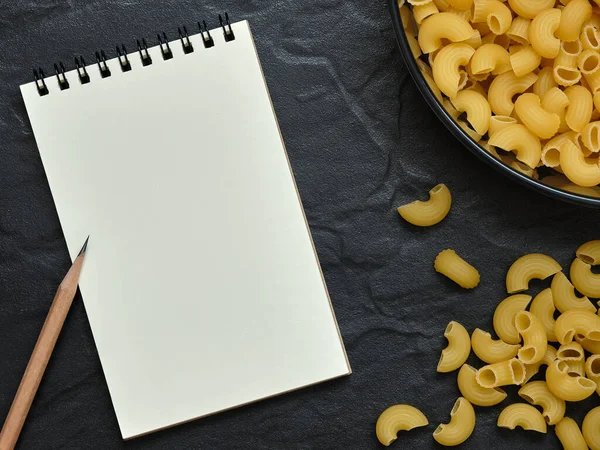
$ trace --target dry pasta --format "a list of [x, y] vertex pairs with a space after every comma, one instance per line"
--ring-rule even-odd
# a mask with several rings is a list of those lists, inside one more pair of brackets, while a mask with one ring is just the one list
[[437, 372], [450, 372], [456, 370], [464, 364], [470, 354], [471, 348], [469, 333], [467, 331], [459, 322], [451, 321], [446, 328], [444, 335], [448, 341], [448, 346], [443, 349], [437, 367]]
[[591, 450], [600, 450], [600, 406], [595, 408], [594, 408], [587, 413], [583, 421], [582, 428], [582, 434], [587, 444]]
[[547, 426], [543, 416], [539, 411], [532, 406], [524, 403], [516, 403], [506, 407], [500, 414], [497, 421], [497, 426], [513, 430], [518, 426], [525, 430], [537, 431], [545, 434], [547, 430]]
[[565, 450], [586, 450], [587, 446], [581, 431], [575, 421], [568, 417], [564, 417], [555, 427], [555, 433]]
[[405, 220], [413, 225], [425, 227], [434, 225], [440, 222], [446, 217], [450, 210], [452, 201], [450, 192], [445, 184], [438, 184], [429, 191], [429, 200], [425, 201], [415, 201], [397, 208], [399, 215]]
[[419, 410], [411, 405], [399, 404], [387, 408], [378, 418], [376, 426], [376, 434], [379, 441], [382, 445], [388, 446], [397, 439], [397, 433], [400, 431], [407, 431], [417, 427], [426, 426], [429, 422], [423, 413]]
[[476, 420], [473, 407], [468, 400], [463, 397], [459, 397], [453, 407], [450, 414], [451, 418], [449, 424], [440, 424], [433, 434], [434, 439], [440, 444], [446, 446], [455, 446], [465, 441], [472, 433], [474, 429]]
[[475, 287], [479, 284], [480, 278], [479, 272], [472, 266], [464, 260], [453, 250], [447, 249], [438, 254], [434, 262], [434, 269], [438, 272], [444, 275], [462, 287], [467, 289], [471, 289]]

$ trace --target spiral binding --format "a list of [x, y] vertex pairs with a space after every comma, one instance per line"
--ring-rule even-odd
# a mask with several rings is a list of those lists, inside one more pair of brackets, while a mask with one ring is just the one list
[[[102, 78], [107, 78], [112, 75], [107, 63], [107, 56], [103, 49], [94, 53], [99, 72]], [[33, 74], [36, 87], [41, 97], [50, 93], [45, 81], [45, 74], [42, 68], [33, 69]], [[54, 69], [60, 90], [70, 89], [70, 84], [65, 74], [66, 69], [62, 61], [54, 64]], [[116, 53], [122, 72], [130, 71], [132, 67], [124, 44], [116, 45]], [[218, 18], [226, 43], [236, 39], [230, 23], [228, 13], [224, 13], [224, 18], [219, 14]], [[145, 38], [136, 40], [139, 55], [143, 66], [152, 65], [152, 59], [148, 51], [148, 45]], [[169, 44], [167, 35], [163, 32], [156, 35], [163, 59], [168, 60], [174, 57]], [[178, 32], [184, 54], [194, 53], [194, 48], [189, 38], [189, 34], [186, 26], [178, 27]], [[74, 59], [76, 69], [80, 83], [85, 84], [89, 83], [90, 79], [83, 56]], [[196, 22], [205, 48], [213, 48], [215, 44], [205, 21]]]

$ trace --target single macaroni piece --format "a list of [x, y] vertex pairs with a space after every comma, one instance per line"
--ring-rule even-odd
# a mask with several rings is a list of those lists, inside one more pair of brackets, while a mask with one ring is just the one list
[[518, 294], [507, 297], [496, 308], [493, 317], [493, 326], [496, 333], [506, 344], [519, 344], [521, 340], [515, 325], [515, 318], [518, 312], [524, 311], [531, 300], [531, 296], [522, 294]]
[[452, 103], [457, 110], [461, 112], [466, 112], [467, 116], [467, 120], [478, 134], [483, 135], [488, 132], [491, 115], [491, 111], [487, 98], [474, 90], [461, 90], [452, 101]]
[[[561, 143], [560, 154], [560, 166], [565, 176], [571, 181], [579, 186], [588, 187], [594, 186], [600, 183], [600, 168], [596, 161], [585, 157], [580, 148], [576, 146], [573, 142], [567, 140]], [[573, 265], [571, 268], [571, 279], [575, 285], [573, 277]], [[585, 294], [586, 292], [580, 291]]]
[[572, 42], [561, 42], [559, 53], [553, 62], [553, 67], [561, 66], [565, 67], [576, 68], [578, 67], [578, 58], [583, 50], [583, 46], [580, 40], [576, 40]]
[[593, 354], [587, 358], [585, 365], [585, 373], [588, 379], [594, 381], [597, 385], [597, 392], [600, 396], [600, 354]]
[[568, 368], [568, 373], [573, 376], [577, 375], [580, 376], [585, 376], [585, 353], [580, 343], [574, 342], [570, 342], [560, 346], [557, 352], [557, 359], [567, 362]]
[[476, 369], [467, 364], [464, 364], [458, 373], [457, 380], [458, 387], [462, 395], [472, 404], [485, 407], [495, 405], [503, 401], [507, 395], [505, 391], [499, 388], [485, 388], [480, 386], [476, 381]]
[[509, 125], [518, 123], [516, 119], [512, 117], [508, 116], [503, 116], [495, 115], [490, 118], [490, 126], [488, 131], [488, 135], [491, 136], [502, 129]]
[[520, 292], [528, 289], [529, 281], [533, 279], [545, 279], [561, 270], [561, 266], [551, 257], [543, 254], [535, 253], [525, 255], [517, 259], [511, 266], [508, 271], [506, 279], [506, 286], [509, 294]]
[[581, 136], [585, 146], [588, 149], [593, 153], [600, 153], [600, 121], [596, 121], [590, 123], [585, 126], [581, 132]]
[[552, 279], [551, 288], [552, 294], [556, 308], [562, 313], [571, 309], [576, 309], [587, 310], [592, 312], [596, 312], [596, 309], [587, 297], [578, 297], [575, 293], [575, 288], [568, 279], [562, 272], [557, 272]]
[[454, 14], [445, 12], [442, 12], [431, 16], [423, 20], [419, 30], [418, 41], [421, 48], [424, 53], [430, 53], [442, 46], [442, 39], [446, 39], [452, 42], [458, 42], [466, 40], [472, 36], [474, 31], [468, 21]]
[[474, 288], [479, 284], [480, 278], [479, 272], [472, 266], [459, 256], [458, 256], [454, 250], [448, 249], [438, 254], [434, 262], [434, 269], [452, 280], [462, 287], [468, 289]]
[[554, 302], [551, 288], [546, 288], [535, 297], [531, 303], [530, 308], [530, 312], [536, 316], [540, 321], [545, 329], [547, 340], [551, 342], [557, 342], [557, 339], [554, 333], [554, 329], [555, 323], [554, 314], [556, 310]]
[[535, 315], [530, 312], [524, 311], [519, 311], [515, 317], [515, 325], [518, 332], [523, 338], [524, 344], [518, 352], [518, 358], [525, 364], [534, 364], [542, 360], [546, 352], [548, 343], [545, 330], [541, 322]]
[[421, 5], [414, 6], [412, 9], [413, 16], [417, 24], [421, 24], [426, 18], [438, 13], [439, 11], [435, 4], [431, 0], [426, 3]]
[[516, 356], [521, 346], [517, 345], [508, 344], [500, 339], [494, 340], [489, 333], [478, 328], [472, 333], [471, 340], [471, 347], [478, 358], [488, 364], [492, 364], [510, 359]]
[[455, 98], [461, 84], [461, 78], [460, 67], [468, 64], [475, 51], [472, 47], [467, 44], [461, 43], [454, 43], [446, 46], [441, 49], [433, 62], [433, 77], [440, 90], [451, 99]]
[[376, 434], [379, 441], [383, 446], [388, 446], [397, 439], [397, 433], [400, 431], [407, 431], [417, 427], [427, 426], [429, 422], [423, 413], [418, 409], [410, 405], [403, 404], [399, 404], [387, 408], [379, 417], [376, 424]]
[[542, 433], [547, 433], [547, 425], [541, 413], [532, 406], [524, 403], [515, 403], [517, 404], [512, 404], [503, 409], [498, 418], [497, 423], [497, 427], [507, 428], [513, 430], [518, 426], [525, 430], [536, 431]]
[[594, 240], [585, 243], [576, 250], [576, 254], [577, 258], [587, 264], [591, 265], [595, 265], [600, 264], [600, 240]]
[[509, 29], [506, 34], [510, 39], [518, 43], [518, 44], [525, 45], [529, 44], [529, 36], [528, 31], [531, 21], [531, 20], [518, 16], [516, 16], [513, 20], [511, 25]]
[[559, 342], [564, 344], [572, 341], [574, 337], [585, 338], [596, 341], [600, 341], [600, 317], [592, 312], [578, 309], [571, 309], [560, 315], [556, 321], [555, 328], [555, 333]]
[[449, 424], [440, 424], [433, 434], [434, 439], [440, 444], [446, 446], [456, 446], [467, 440], [474, 430], [476, 420], [474, 410], [470, 402], [465, 397], [459, 397], [453, 407], [450, 414], [451, 418]]
[[[591, 266], [577, 257], [573, 262], [570, 269], [570, 274], [572, 282], [576, 289], [583, 294], [590, 297], [596, 298], [600, 297], [600, 274], [596, 274], [591, 271]], [[599, 172], [600, 172], [600, 168], [596, 166]]]
[[522, 361], [515, 358], [512, 359], [488, 365], [479, 369], [476, 374], [476, 381], [481, 387], [488, 388], [492, 388], [509, 385], [521, 385], [525, 379], [525, 366]]
[[526, 93], [519, 96], [515, 103], [515, 111], [519, 118], [528, 129], [541, 139], [548, 139], [557, 133], [560, 125], [560, 117], [556, 114], [549, 112], [542, 108], [540, 98], [536, 95], [532, 93]]
[[546, 423], [553, 426], [563, 418], [566, 411], [566, 402], [553, 394], [548, 387], [546, 381], [534, 381], [526, 384], [518, 391], [519, 396], [520, 396], [530, 404], [542, 407], [542, 416]]
[[556, 424], [555, 429], [555, 433], [562, 445], [564, 450], [587, 450], [586, 442], [576, 422], [572, 419], [568, 417], [564, 417], [561, 421]]
[[537, 69], [541, 62], [542, 58], [530, 45], [516, 45], [509, 48], [512, 52], [510, 55], [510, 64], [516, 76], [521, 77], [533, 72], [533, 71]]
[[520, 124], [514, 124], [505, 127], [490, 137], [489, 144], [503, 149], [507, 151], [514, 151], [518, 160], [524, 163], [531, 168], [536, 168], [540, 161], [541, 157], [541, 144], [539, 139], [526, 127]]
[[536, 363], [532, 364], [525, 364], [526, 373], [524, 383], [527, 383], [532, 377], [538, 373], [541, 366], [544, 365], [548, 366], [556, 359], [557, 351], [553, 346], [549, 345], [548, 344], [546, 352], [542, 360]]
[[469, 39], [462, 41], [461, 42], [469, 45], [475, 49], [477, 49], [482, 45], [482, 41], [480, 33], [478, 30], [474, 30], [473, 34]]
[[[542, 99], [541, 106], [544, 110], [558, 115], [560, 122], [558, 132], [565, 132], [570, 130], [566, 122], [566, 109], [569, 105], [569, 99], [560, 88], [554, 86], [548, 90]], [[544, 148], [542, 151], [542, 156], [544, 153]], [[546, 148], [547, 144], [543, 147]]]
[[598, 33], [598, 29], [592, 25], [586, 24], [583, 28], [580, 37], [584, 50], [600, 50], [600, 36]]
[[554, 58], [558, 55], [560, 46], [560, 41], [555, 35], [560, 23], [561, 17], [561, 11], [558, 9], [546, 9], [535, 16], [532, 21], [529, 28], [529, 40], [531, 45], [538, 54], [545, 58]]
[[577, 65], [589, 86], [589, 90], [594, 94], [600, 87], [600, 55], [594, 50], [585, 50], [578, 56]]
[[553, 69], [549, 67], [545, 67], [538, 72], [538, 77], [533, 86], [533, 92], [541, 98], [544, 99], [548, 91], [552, 88], [559, 86], [554, 78]]
[[515, 95], [523, 93], [535, 83], [537, 79], [537, 75], [531, 73], [519, 78], [511, 71], [498, 75], [491, 83], [488, 92], [488, 98], [492, 111], [497, 115], [510, 116], [513, 110], [514, 106], [512, 99]]
[[465, 328], [459, 322], [451, 321], [445, 329], [444, 336], [448, 341], [448, 346], [443, 349], [437, 367], [437, 371], [444, 373], [454, 371], [463, 365], [469, 356], [471, 348], [469, 334]]
[[589, 397], [596, 391], [597, 387], [595, 382], [584, 377], [569, 373], [569, 365], [564, 361], [557, 359], [548, 366], [546, 373], [546, 381], [549, 388], [554, 395], [564, 400], [572, 402], [581, 401]]
[[474, 75], [482, 75], [489, 74], [498, 75], [507, 72], [511, 70], [510, 57], [508, 51], [498, 44], [491, 43], [489, 44], [484, 44], [477, 48], [470, 61], [470, 69]]
[[434, 225], [442, 221], [447, 215], [450, 210], [452, 200], [450, 191], [445, 184], [438, 184], [429, 191], [429, 200], [425, 201], [416, 201], [399, 207], [397, 210], [402, 218], [413, 225], [425, 227]]
[[568, 126], [574, 131], [581, 132], [586, 124], [590, 123], [593, 107], [593, 100], [592, 95], [589, 90], [582, 86], [570, 86], [564, 91], [569, 99], [570, 103], [567, 109], [565, 119]]
[[512, 21], [512, 14], [509, 8], [505, 4], [498, 0], [474, 0], [473, 13], [472, 21], [475, 23], [485, 22], [494, 35], [502, 35], [507, 32], [511, 25]]
[[566, 87], [572, 86], [578, 83], [581, 79], [581, 75], [580, 71], [576, 68], [565, 66], [556, 66], [553, 70], [553, 74], [554, 78], [558, 85]]
[[587, 413], [583, 421], [582, 428], [582, 433], [585, 440], [587, 444], [591, 450], [600, 450], [600, 405], [599, 407], [594, 408]]
[[556, 0], [509, 0], [508, 2], [512, 10], [518, 15], [528, 19], [533, 19], [541, 12], [548, 9], [553, 8]]
[[581, 33], [583, 24], [591, 18], [592, 14], [592, 7], [588, 0], [571, 0], [561, 11], [560, 23], [558, 28], [556, 31], [556, 36], [561, 40], [569, 42], [577, 40]]
[[600, 340], [592, 340], [579, 336], [576, 335], [575, 338], [576, 342], [577, 342], [587, 351], [593, 354], [600, 354]]
[[447, 1], [450, 6], [459, 10], [469, 10], [473, 4], [473, 0], [447, 0]]

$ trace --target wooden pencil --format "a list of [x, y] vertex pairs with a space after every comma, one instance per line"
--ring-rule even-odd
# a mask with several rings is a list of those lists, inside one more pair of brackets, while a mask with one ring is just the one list
[[78, 282], [89, 238], [89, 236], [59, 287], [57, 291], [20, 384], [0, 434], [0, 450], [12, 450], [15, 446], [49, 360], [77, 290]]

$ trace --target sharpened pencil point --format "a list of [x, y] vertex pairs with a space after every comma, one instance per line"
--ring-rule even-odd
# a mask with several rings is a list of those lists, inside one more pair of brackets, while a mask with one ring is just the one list
[[88, 236], [85, 242], [78, 255], [79, 256], [80, 256], [86, 252], [84, 251], [86, 251], [89, 239], [89, 236]]

